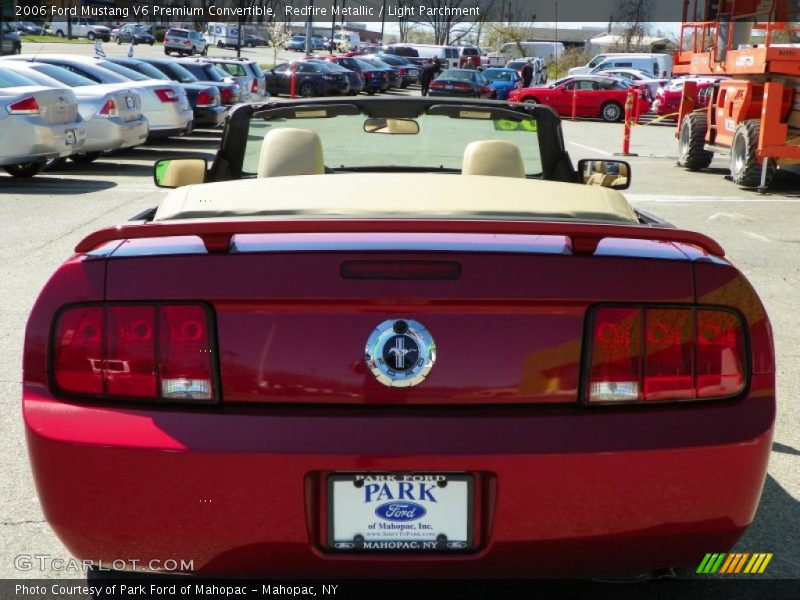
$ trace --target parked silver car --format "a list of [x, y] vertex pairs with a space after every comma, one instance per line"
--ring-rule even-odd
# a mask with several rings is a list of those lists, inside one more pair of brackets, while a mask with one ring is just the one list
[[208, 43], [204, 37], [198, 31], [179, 28], [170, 28], [165, 34], [163, 42], [164, 54], [169, 55], [176, 52], [179, 55], [187, 55], [191, 56], [198, 53], [204, 56], [208, 54]]
[[67, 55], [47, 54], [24, 55], [5, 57], [1, 61], [23, 60], [40, 62], [61, 67], [98, 83], [109, 84], [124, 84], [140, 93], [142, 104], [142, 111], [148, 120], [149, 128], [149, 139], [182, 134], [191, 131], [193, 112], [184, 89], [177, 83], [151, 79], [141, 74], [101, 58]]
[[242, 89], [240, 100], [243, 102], [262, 102], [269, 98], [270, 94], [266, 89], [266, 82], [264, 73], [261, 70], [257, 62], [248, 59], [240, 58], [205, 58], [197, 60], [214, 64], [234, 78]]
[[39, 172], [49, 159], [67, 156], [81, 150], [86, 138], [86, 127], [78, 111], [78, 104], [75, 94], [68, 89], [32, 85], [30, 81], [10, 71], [2, 71], [0, 75], [0, 166], [11, 175], [17, 177], [30, 177]]
[[142, 144], [146, 141], [149, 130], [147, 120], [142, 113], [140, 95], [133, 89], [122, 84], [98, 84], [86, 78], [54, 65], [32, 62], [4, 61], [0, 63], [0, 73], [10, 70], [38, 85], [71, 89], [76, 95], [79, 105], [79, 112], [86, 123], [87, 139], [81, 151], [69, 157], [75, 162], [86, 163], [94, 161], [105, 151], [131, 147]]

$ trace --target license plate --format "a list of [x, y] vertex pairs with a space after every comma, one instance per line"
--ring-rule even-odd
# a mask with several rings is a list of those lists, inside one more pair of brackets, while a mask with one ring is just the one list
[[328, 545], [335, 550], [362, 552], [420, 552], [463, 551], [472, 548], [473, 500], [473, 477], [465, 474], [397, 473], [384, 474], [365, 473], [361, 474], [333, 474], [328, 479]]
[[451, 90], [453, 89], [453, 85], [451, 84], [445, 84], [445, 89]]
[[65, 133], [65, 141], [67, 145], [71, 145], [75, 144], [76, 140], [76, 134], [74, 130], [66, 130]]

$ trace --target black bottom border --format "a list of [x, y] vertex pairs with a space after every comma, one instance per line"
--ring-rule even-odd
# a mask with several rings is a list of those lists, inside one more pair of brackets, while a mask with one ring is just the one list
[[641, 582], [602, 582], [579, 580], [330, 580], [319, 579], [293, 580], [245, 578], [206, 578], [169, 575], [92, 574], [86, 579], [0, 579], [0, 598], [7, 600], [227, 600], [235, 599], [266, 600], [273, 598], [368, 599], [439, 600], [445, 598], [476, 599], [484, 600], [518, 598], [588, 600], [651, 600], [694, 599], [729, 600], [800, 599], [800, 579], [724, 579], [661, 580]]

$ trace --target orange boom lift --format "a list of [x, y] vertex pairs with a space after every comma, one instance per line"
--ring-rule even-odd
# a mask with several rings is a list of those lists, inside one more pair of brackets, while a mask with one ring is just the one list
[[679, 165], [693, 171], [709, 167], [715, 151], [729, 153], [731, 177], [735, 184], [767, 191], [778, 168], [800, 173], [800, 21], [800, 0], [685, 0], [680, 45], [675, 61], [674, 73], [679, 74], [714, 77], [730, 77], [701, 92], [713, 94], [706, 109], [696, 110], [697, 91], [695, 82], [687, 80], [684, 85], [676, 136], [679, 141]]

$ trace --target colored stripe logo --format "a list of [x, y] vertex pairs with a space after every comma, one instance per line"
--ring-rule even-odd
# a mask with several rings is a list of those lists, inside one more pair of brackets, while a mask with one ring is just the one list
[[764, 573], [773, 556], [773, 553], [733, 553], [729, 554], [723, 553], [707, 553], [695, 572], [701, 574], [759, 574]]

